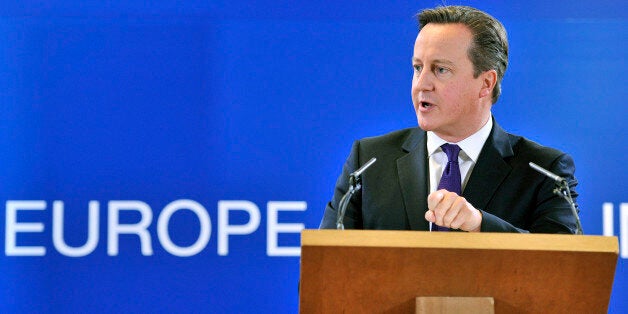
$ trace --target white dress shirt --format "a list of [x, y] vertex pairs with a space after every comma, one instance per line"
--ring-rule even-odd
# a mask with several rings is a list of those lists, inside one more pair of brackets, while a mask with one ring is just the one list
[[460, 167], [462, 191], [465, 189], [467, 182], [478, 159], [480, 153], [491, 131], [493, 124], [491, 115], [486, 124], [478, 131], [465, 139], [457, 143], [451, 143], [444, 140], [439, 137], [432, 131], [427, 131], [427, 148], [429, 156], [429, 174], [430, 178], [429, 183], [429, 189], [430, 193], [436, 191], [440, 180], [448, 161], [448, 157], [443, 151], [440, 146], [446, 143], [454, 144], [458, 145], [461, 149], [458, 159]]

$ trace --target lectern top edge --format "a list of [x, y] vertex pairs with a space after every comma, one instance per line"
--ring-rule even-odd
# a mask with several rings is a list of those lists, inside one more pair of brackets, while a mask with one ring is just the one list
[[448, 232], [402, 231], [358, 230], [302, 230], [301, 243], [302, 247], [313, 246], [328, 246], [349, 247], [353, 246], [372, 247], [419, 248], [443, 248], [507, 250], [535, 250], [558, 251], [589, 252], [607, 253], [618, 255], [619, 251], [618, 239], [615, 237], [584, 235], [530, 234], [502, 233], [482, 233]]

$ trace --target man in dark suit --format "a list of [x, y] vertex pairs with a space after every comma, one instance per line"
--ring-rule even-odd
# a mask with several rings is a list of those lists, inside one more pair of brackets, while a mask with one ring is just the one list
[[[338, 179], [332, 201], [326, 207], [320, 228], [335, 228], [340, 199], [349, 187], [349, 175], [374, 156], [378, 161], [362, 174], [362, 190], [355, 194], [349, 203], [344, 220], [345, 228], [415, 230], [456, 229], [472, 232], [517, 232], [576, 233], [576, 221], [567, 202], [553, 193], [555, 183], [528, 167], [528, 163], [533, 162], [566, 179], [571, 187], [572, 197], [576, 198], [573, 160], [569, 155], [506, 132], [496, 123], [490, 109], [500, 96], [502, 79], [507, 66], [508, 44], [504, 26], [491, 16], [474, 8], [459, 6], [446, 6], [422, 11], [418, 16], [419, 32], [415, 42], [413, 60], [412, 99], [420, 128], [407, 129], [376, 137], [356, 141]], [[450, 188], [451, 180], [457, 183], [457, 187]], [[453, 147], [456, 155], [450, 155]]]

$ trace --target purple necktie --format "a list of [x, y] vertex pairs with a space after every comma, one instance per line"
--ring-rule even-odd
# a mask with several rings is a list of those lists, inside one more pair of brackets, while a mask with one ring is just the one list
[[[444, 189], [451, 192], [461, 195], [461, 177], [459, 165], [458, 160], [458, 156], [460, 151], [460, 147], [454, 144], [448, 144], [446, 143], [441, 146], [442, 149], [446, 154], [448, 158], [448, 162], [445, 168], [439, 183], [437, 190]], [[438, 226], [436, 224], [432, 224], [432, 231], [449, 231], [449, 228]]]

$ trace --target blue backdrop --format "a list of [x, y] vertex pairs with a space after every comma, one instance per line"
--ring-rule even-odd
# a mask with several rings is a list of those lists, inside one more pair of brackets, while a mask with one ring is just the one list
[[[441, 1], [384, 1], [372, 4], [361, 1], [4, 1], [0, 6], [0, 194], [3, 210], [0, 219], [3, 253], [0, 257], [0, 312], [240, 312], [294, 313], [298, 310], [299, 229], [317, 227], [353, 140], [416, 125], [410, 97], [412, 49], [417, 30], [413, 16], [418, 10], [436, 5]], [[621, 248], [609, 311], [619, 313], [628, 310], [628, 207], [626, 159], [627, 131], [626, 127], [628, 14], [626, 1], [524, 1], [506, 4], [499, 1], [454, 1], [484, 9], [502, 21], [510, 34], [510, 64], [503, 82], [503, 94], [492, 112], [504, 129], [571, 153], [576, 162], [581, 215], [585, 233], [620, 236]]]

